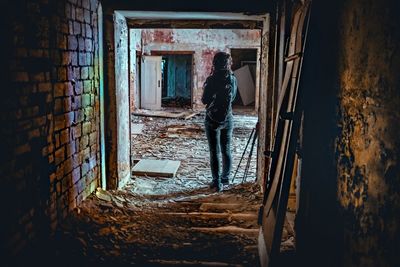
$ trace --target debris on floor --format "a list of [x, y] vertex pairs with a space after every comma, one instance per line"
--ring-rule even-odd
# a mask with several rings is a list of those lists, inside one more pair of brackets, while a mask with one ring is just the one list
[[134, 193], [133, 184], [129, 185], [124, 190], [112, 190], [105, 193], [112, 200], [90, 196], [73, 214], [63, 226], [63, 241], [68, 240], [75, 245], [68, 248], [67, 243], [60, 244], [63, 253], [69, 254], [68, 261], [75, 262], [83, 257], [85, 266], [92, 266], [99, 264], [118, 266], [129, 264], [136, 266], [177, 266], [201, 266], [200, 263], [206, 266], [258, 266], [257, 243], [258, 228], [257, 221], [258, 204], [263, 197], [257, 185], [249, 183], [234, 186], [221, 193], [217, 193], [207, 187], [187, 192], [147, 197]]
[[[262, 193], [256, 179], [256, 171], [255, 156], [250, 168], [248, 182], [244, 183], [239, 179], [224, 187], [224, 191], [218, 192], [209, 188], [211, 180], [208, 146], [203, 129], [204, 116], [198, 116], [182, 124], [179, 119], [166, 119], [133, 116], [133, 123], [144, 123], [143, 133], [132, 140], [132, 158], [134, 162], [145, 159], [159, 160], [166, 159], [180, 161], [181, 164], [174, 177], [166, 179], [141, 175], [133, 175], [131, 180], [123, 189], [106, 191], [100, 188], [77, 208], [72, 213], [62, 226], [58, 235], [56, 249], [61, 256], [65, 254], [65, 266], [73, 266], [77, 261], [83, 266], [231, 266], [259, 266], [257, 239], [259, 232], [257, 221], [259, 207], [262, 202]], [[256, 118], [248, 116], [236, 116], [232, 149], [234, 161], [232, 172], [235, 170], [250, 133], [256, 122]], [[284, 224], [288, 229], [284, 235], [286, 239], [284, 244], [289, 250], [293, 241], [289, 224]], [[173, 138], [161, 137], [160, 133], [176, 134]]]
[[[136, 160], [145, 159], [153, 159], [158, 160], [163, 159], [176, 160], [181, 162], [181, 164], [175, 178], [168, 181], [159, 181], [155, 182], [151, 179], [134, 175], [133, 178], [133, 183], [138, 183], [137, 190], [138, 195], [142, 189], [148, 193], [153, 194], [156, 192], [162, 194], [190, 190], [207, 186], [212, 181], [210, 169], [208, 144], [204, 130], [204, 113], [189, 120], [184, 121], [177, 119], [169, 119], [132, 116], [132, 122], [145, 124], [142, 135], [137, 136], [133, 139], [131, 144], [132, 158]], [[234, 127], [232, 143], [232, 155], [233, 159], [232, 170], [232, 175], [236, 170], [246, 144], [252, 130], [255, 126], [258, 118], [254, 116], [234, 115]], [[256, 178], [256, 150], [251, 160], [247, 180], [254, 182]], [[240, 183], [243, 177], [247, 158], [247, 153], [238, 171], [234, 184]], [[154, 187], [154, 193], [149, 192], [149, 187]]]

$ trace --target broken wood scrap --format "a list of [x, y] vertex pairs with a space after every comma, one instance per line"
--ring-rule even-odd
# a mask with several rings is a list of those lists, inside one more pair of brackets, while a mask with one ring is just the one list
[[132, 113], [133, 114], [139, 116], [157, 117], [166, 118], [178, 118], [183, 116], [184, 114], [185, 116], [185, 112], [170, 112], [164, 111], [146, 110], [138, 110]]

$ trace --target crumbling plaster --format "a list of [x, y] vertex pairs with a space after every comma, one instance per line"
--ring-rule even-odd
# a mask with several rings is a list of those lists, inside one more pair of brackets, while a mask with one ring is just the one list
[[[145, 29], [141, 31], [141, 41], [136, 41], [136, 49], [145, 55], [151, 55], [151, 51], [193, 51], [193, 63], [194, 67], [193, 76], [193, 109], [202, 109], [203, 105], [201, 103], [202, 87], [205, 80], [211, 71], [212, 59], [214, 55], [217, 51], [221, 51], [230, 52], [230, 48], [249, 48], [260, 49], [261, 37], [260, 30], [201, 29]], [[137, 29], [131, 30], [131, 35], [137, 36]]]
[[400, 81], [398, 73], [400, 66], [400, 32], [395, 12], [399, 6], [390, 1], [368, 1], [362, 4], [356, 1], [348, 1], [344, 6], [340, 31], [342, 51], [339, 58], [340, 70], [340, 134], [337, 139], [338, 197], [344, 213], [345, 243], [349, 248], [344, 258], [346, 266], [375, 266], [378, 260], [382, 266], [391, 266], [391, 262], [396, 256], [395, 247], [399, 248], [400, 218], [400, 143], [399, 134], [400, 108]]

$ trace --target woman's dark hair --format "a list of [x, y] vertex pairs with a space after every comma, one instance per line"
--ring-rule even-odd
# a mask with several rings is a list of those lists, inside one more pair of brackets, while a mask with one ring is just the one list
[[214, 71], [225, 70], [230, 70], [230, 58], [231, 58], [230, 54], [223, 52], [217, 52], [214, 57], [213, 60], [213, 67]]

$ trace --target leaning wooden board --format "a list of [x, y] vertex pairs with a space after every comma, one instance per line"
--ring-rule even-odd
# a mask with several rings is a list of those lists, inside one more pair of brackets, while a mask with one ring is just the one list
[[162, 160], [158, 160], [142, 159], [133, 167], [132, 172], [133, 175], [143, 176], [162, 177], [174, 177], [180, 165], [180, 161]]
[[272, 179], [270, 185], [265, 192], [263, 205], [261, 209], [260, 219], [262, 217], [259, 241], [260, 246], [262, 249], [260, 258], [262, 267], [270, 267], [279, 265], [277, 261], [280, 251], [280, 246], [284, 220], [286, 212], [291, 178], [293, 171], [293, 164], [295, 156], [296, 144], [298, 139], [301, 114], [301, 109], [298, 97], [300, 70], [302, 60], [301, 56], [304, 52], [305, 36], [303, 39], [304, 27], [304, 23], [308, 12], [310, 1], [294, 5], [292, 13], [293, 17], [289, 43], [290, 47], [287, 58], [286, 71], [278, 100], [278, 114], [275, 130], [274, 150], [272, 154], [272, 162], [269, 175]]

